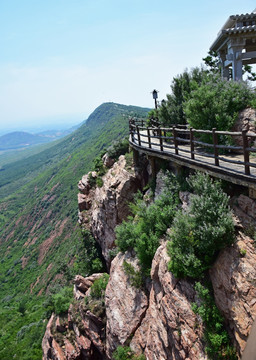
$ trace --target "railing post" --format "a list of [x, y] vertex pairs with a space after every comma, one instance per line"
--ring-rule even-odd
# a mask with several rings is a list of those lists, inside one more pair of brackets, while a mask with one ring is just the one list
[[163, 141], [160, 127], [158, 130], [158, 135], [160, 146], [160, 150], [163, 151]]
[[141, 145], [141, 141], [140, 136], [139, 127], [137, 124], [136, 129], [137, 129], [138, 143], [140, 147]]
[[243, 147], [244, 160], [245, 172], [246, 175], [250, 175], [250, 168], [248, 162], [249, 164], [249, 151], [247, 150], [248, 146], [248, 139], [246, 133], [247, 135], [247, 130], [242, 130]]
[[218, 137], [216, 133], [216, 128], [214, 128], [212, 129], [213, 139], [214, 152], [215, 166], [219, 166], [219, 160], [218, 155], [219, 157], [218, 150], [218, 146], [217, 148], [218, 142]]
[[151, 148], [151, 141], [150, 130], [148, 127], [147, 130], [148, 140], [149, 148]]
[[175, 154], [178, 155], [178, 146], [177, 135], [177, 131], [175, 127], [173, 127], [173, 134], [174, 142], [175, 150]]
[[191, 155], [191, 159], [194, 159], [195, 158], [194, 149], [194, 138], [193, 129], [191, 126], [190, 131], [190, 141]]
[[166, 142], [166, 130], [164, 130], [164, 138]]

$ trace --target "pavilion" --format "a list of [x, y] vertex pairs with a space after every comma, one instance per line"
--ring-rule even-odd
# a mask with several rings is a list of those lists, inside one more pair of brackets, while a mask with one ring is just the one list
[[242, 69], [243, 65], [248, 64], [256, 64], [256, 9], [251, 13], [230, 16], [218, 34], [216, 39], [209, 49], [215, 52], [218, 54], [221, 63], [222, 77], [229, 79], [230, 77], [230, 67], [232, 70], [232, 78], [238, 81], [242, 79], [243, 72]]

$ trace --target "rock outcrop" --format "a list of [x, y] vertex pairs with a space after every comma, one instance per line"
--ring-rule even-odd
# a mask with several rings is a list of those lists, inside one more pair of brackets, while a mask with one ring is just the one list
[[[103, 274], [95, 274], [87, 278], [80, 276], [76, 276], [75, 281], [74, 294], [77, 301], [70, 305], [67, 315], [58, 316], [53, 313], [48, 323], [42, 343], [43, 355], [43, 360], [78, 360], [82, 359], [101, 360], [107, 359], [105, 348], [105, 311], [101, 300], [89, 299], [87, 304], [84, 299], [94, 281], [99, 278]], [[79, 297], [77, 292], [79, 290]]]
[[[99, 244], [102, 250], [102, 253], [108, 265], [110, 265], [110, 250], [114, 248], [115, 235], [114, 228], [119, 224], [129, 215], [129, 204], [133, 199], [134, 194], [141, 185], [141, 180], [139, 175], [136, 175], [134, 169], [127, 169], [126, 160], [124, 156], [120, 156], [118, 161], [113, 165], [103, 177], [103, 186], [101, 187], [91, 188], [88, 182], [88, 178], [86, 175], [79, 183], [79, 188], [83, 193], [79, 195], [80, 222], [87, 225], [96, 240]], [[88, 211], [81, 212], [86, 209]]]
[[147, 312], [140, 326], [135, 333], [130, 346], [137, 353], [143, 352], [148, 360], [156, 359], [156, 353], [159, 360], [168, 359], [206, 359], [203, 340], [202, 327], [200, 320], [191, 309], [191, 303], [195, 301], [195, 292], [191, 283], [185, 280], [178, 281], [168, 270], [167, 266], [169, 259], [166, 250], [165, 243], [158, 248], [153, 260], [151, 274], [152, 281]]
[[243, 229], [248, 232], [254, 232], [256, 229], [256, 201], [242, 194], [237, 197], [232, 198], [231, 203], [231, 205], [235, 215], [239, 220], [241, 224]]
[[210, 275], [213, 287], [216, 304], [221, 311], [227, 321], [230, 333], [235, 339], [238, 352], [242, 354], [253, 322], [256, 317], [256, 254], [253, 240], [241, 233], [240, 233], [235, 244], [228, 248], [223, 250], [220, 254], [214, 265], [210, 271]]
[[144, 290], [133, 286], [130, 283], [129, 278], [125, 272], [123, 266], [124, 261], [125, 261], [132, 265], [135, 270], [136, 271], [140, 270], [138, 264], [138, 260], [128, 252], [124, 254], [119, 253], [112, 262], [111, 265], [110, 277], [106, 291], [105, 301], [106, 305], [107, 326], [106, 328], [107, 340], [106, 347], [108, 356], [111, 356], [112, 352], [120, 345], [125, 345], [140, 325], [142, 320], [145, 315], [148, 305], [148, 299]]

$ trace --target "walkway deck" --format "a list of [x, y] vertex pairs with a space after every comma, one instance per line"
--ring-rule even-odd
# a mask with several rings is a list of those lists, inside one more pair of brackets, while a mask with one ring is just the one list
[[[251, 155], [247, 162], [245, 162], [244, 154], [234, 153], [230, 153], [227, 155], [221, 155], [217, 154], [218, 162], [218, 166], [216, 166], [216, 154], [208, 153], [201, 147], [193, 145], [193, 151], [191, 151], [191, 144], [182, 145], [172, 140], [167, 142], [165, 141], [166, 137], [161, 135], [156, 135], [156, 131], [137, 127], [131, 132], [130, 139], [130, 144], [134, 149], [151, 156], [173, 161], [174, 163], [194, 169], [206, 172], [212, 176], [223, 179], [236, 184], [248, 187], [256, 191], [256, 154]], [[245, 174], [245, 165], [250, 166], [249, 174]], [[158, 134], [164, 133], [158, 129]]]

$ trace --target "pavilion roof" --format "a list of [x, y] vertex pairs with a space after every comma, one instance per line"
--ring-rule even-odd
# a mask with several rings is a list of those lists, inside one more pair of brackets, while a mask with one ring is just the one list
[[218, 34], [217, 37], [213, 43], [210, 48], [210, 50], [215, 51], [217, 51], [221, 46], [221, 45], [225, 44], [227, 40], [229, 35], [243, 33], [249, 33], [256, 32], [256, 25], [238, 26], [237, 25], [238, 22], [246, 21], [251, 20], [255, 20], [255, 24], [256, 22], [256, 12], [252, 12], [254, 13], [250, 13], [238, 15], [231, 15], [228, 19], [223, 26], [221, 30]]

